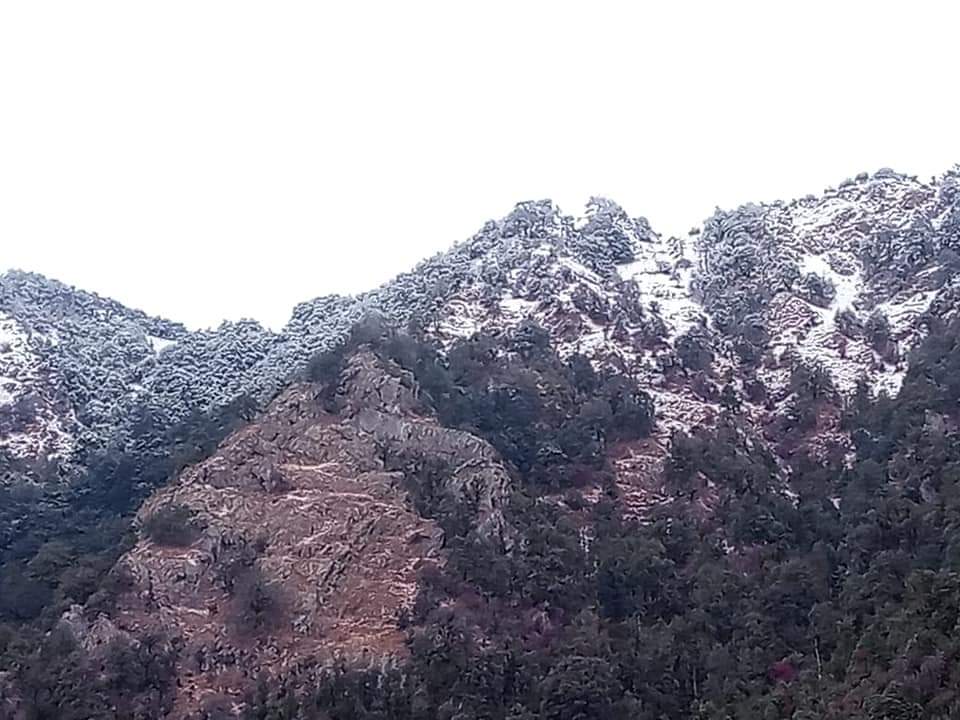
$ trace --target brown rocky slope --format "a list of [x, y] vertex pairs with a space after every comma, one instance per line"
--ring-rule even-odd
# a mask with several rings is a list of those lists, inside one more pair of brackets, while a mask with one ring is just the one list
[[[227, 438], [212, 457], [190, 468], [144, 503], [138, 517], [142, 538], [121, 560], [116, 570], [129, 581], [108, 616], [77, 608], [63, 620], [86, 648], [99, 645], [120, 634], [136, 639], [158, 632], [170, 638], [178, 652], [173, 718], [191, 717], [214, 698], [236, 705], [262, 672], [282, 673], [302, 662], [335, 658], [364, 663], [404, 653], [404, 636], [398, 620], [416, 597], [418, 574], [425, 565], [443, 563], [443, 533], [435, 523], [417, 514], [405, 489], [404, 472], [389, 469], [386, 458], [402, 456], [407, 463], [422, 458], [443, 464], [444, 492], [472, 498], [480, 528], [489, 535], [505, 536], [502, 508], [510, 488], [510, 476], [490, 444], [467, 433], [442, 427], [422, 410], [413, 376], [362, 349], [346, 363], [336, 395], [337, 412], [325, 411], [317, 385], [296, 384], [277, 397], [259, 420]], [[180, 536], [149, 531], [165, 516]]]

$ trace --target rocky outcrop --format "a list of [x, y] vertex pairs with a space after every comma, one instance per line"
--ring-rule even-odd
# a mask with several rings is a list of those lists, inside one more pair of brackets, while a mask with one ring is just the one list
[[[441, 461], [448, 470], [446, 489], [454, 496], [468, 493], [479, 500], [478, 523], [483, 532], [505, 536], [502, 510], [511, 478], [488, 443], [463, 432], [443, 428], [419, 409], [417, 384], [397, 367], [362, 349], [349, 359], [338, 387], [339, 413], [324, 411], [316, 386], [298, 384], [281, 393], [260, 419], [228, 438], [211, 458], [190, 468], [145, 503], [138, 516], [143, 539], [121, 559], [116, 572], [129, 578], [129, 588], [120, 594], [111, 617], [93, 620], [92, 625], [138, 636], [162, 629], [180, 646], [175, 717], [186, 717], [208, 697], [223, 694], [239, 697], [260, 672], [281, 672], [310, 658], [341, 657], [355, 663], [405, 651], [400, 621], [415, 599], [419, 574], [427, 565], [443, 562], [443, 533], [434, 522], [418, 515], [406, 494], [404, 473], [388, 469], [385, 457], [402, 453]], [[164, 535], [165, 544], [151, 540], [151, 526], [165, 513], [181, 526]]]
[[385, 368], [385, 363], [370, 352], [361, 352], [353, 356], [344, 371], [339, 394], [344, 405], [343, 414], [362, 435], [373, 440], [380, 455], [417, 462], [428, 462], [443, 469], [446, 491], [456, 500], [475, 503], [479, 530], [489, 538], [498, 538], [502, 545], [507, 539], [503, 510], [510, 492], [511, 479], [496, 451], [484, 440], [465, 432], [440, 426], [435, 420], [414, 414], [421, 408], [416, 383], [411, 374], [396, 367]]

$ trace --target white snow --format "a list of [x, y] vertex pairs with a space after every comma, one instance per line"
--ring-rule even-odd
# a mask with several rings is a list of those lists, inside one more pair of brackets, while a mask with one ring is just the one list
[[445, 347], [449, 347], [455, 340], [472, 337], [482, 328], [483, 320], [487, 313], [477, 302], [471, 302], [456, 298], [447, 303], [443, 317], [439, 324], [440, 336]]
[[158, 354], [168, 347], [176, 344], [176, 341], [158, 337], [157, 336], [147, 335], [147, 338], [151, 345], [154, 353]]
[[884, 392], [889, 396], [893, 397], [899, 392], [906, 374], [906, 370], [894, 370], [882, 374], [877, 381], [874, 388], [877, 394]]
[[680, 269], [676, 265], [683, 259], [689, 259], [688, 252], [693, 249], [683, 242], [677, 248], [669, 248], [663, 240], [651, 243], [643, 243], [638, 247], [636, 261], [618, 267], [619, 276], [625, 280], [635, 280], [644, 296], [657, 303], [660, 315], [667, 325], [671, 336], [676, 337], [705, 319], [704, 309], [692, 299], [690, 287], [692, 267]]
[[912, 294], [906, 297], [896, 297], [886, 302], [878, 304], [877, 308], [885, 315], [889, 321], [893, 337], [898, 339], [909, 333], [913, 328], [914, 323], [919, 316], [928, 310], [938, 292], [936, 289]]
[[581, 263], [569, 257], [559, 257], [557, 260], [558, 265], [568, 268], [582, 282], [595, 291], [599, 292], [603, 292], [602, 280], [599, 275], [588, 268]]
[[[852, 262], [845, 263], [846, 267], [856, 268], [853, 272], [843, 273], [836, 271], [826, 253], [804, 255], [797, 259], [801, 273], [814, 273], [833, 284], [835, 295], [829, 307], [822, 308], [794, 295], [780, 306], [780, 315], [774, 318], [772, 329], [778, 331], [770, 343], [778, 356], [791, 349], [805, 361], [820, 364], [830, 373], [837, 388], [846, 392], [853, 391], [860, 376], [868, 373], [874, 364], [874, 353], [863, 341], [840, 336], [836, 326], [836, 316], [839, 311], [854, 308], [863, 288], [862, 275], [857, 265]], [[770, 387], [785, 387], [790, 372], [783, 368], [762, 370], [761, 374]]]
[[[74, 438], [65, 428], [65, 422], [72, 422], [72, 416], [63, 419], [52, 409], [49, 398], [50, 388], [45, 384], [41, 369], [41, 359], [32, 348], [30, 334], [16, 319], [5, 313], [0, 312], [0, 405], [9, 405], [26, 392], [33, 394], [39, 401], [36, 418], [26, 432], [10, 434], [0, 438], [0, 445], [8, 449], [16, 456], [67, 456], [74, 446]], [[56, 332], [44, 334], [36, 333], [32, 342], [58, 342]]]
[[[500, 300], [500, 306], [505, 315], [515, 318], [525, 318], [531, 315], [538, 306], [539, 302], [520, 298], [508, 296]], [[509, 291], [505, 294], [509, 295]]]
[[38, 359], [30, 350], [27, 333], [14, 318], [0, 311], [0, 406], [13, 403], [20, 394], [19, 390], [26, 383], [35, 379], [39, 363]]
[[838, 197], [827, 199], [812, 206], [798, 205], [792, 209], [792, 217], [794, 230], [802, 238], [810, 235], [823, 228], [836, 222], [842, 213], [857, 210], [857, 205], [849, 201]]
[[27, 354], [27, 333], [14, 318], [0, 311], [0, 359], [7, 360], [11, 357], [23, 359]]
[[862, 280], [860, 271], [856, 270], [850, 274], [842, 274], [834, 270], [827, 258], [823, 255], [806, 255], [801, 259], [800, 268], [802, 273], [815, 273], [824, 279], [832, 282], [836, 291], [835, 297], [829, 309], [823, 312], [830, 312], [831, 318], [840, 310], [853, 308], [854, 304], [862, 289]]
[[697, 397], [690, 391], [685, 389], [669, 390], [644, 384], [643, 389], [653, 397], [656, 416], [656, 425], [653, 432], [654, 437], [668, 443], [673, 431], [688, 431], [695, 426], [705, 423], [711, 416], [716, 417], [722, 411], [719, 405], [705, 401]]
[[[852, 391], [862, 376], [872, 377], [874, 392], [885, 392], [892, 396], [899, 392], [905, 372], [902, 366], [889, 366], [861, 339], [842, 337], [836, 329], [836, 314], [843, 309], [856, 310], [865, 286], [859, 263], [842, 251], [800, 255], [797, 262], [802, 273], [814, 273], [833, 283], [836, 293], [829, 307], [822, 308], [795, 297], [779, 319], [779, 333], [771, 343], [780, 353], [792, 347], [802, 359], [820, 364], [830, 373], [837, 388], [845, 392]], [[901, 350], [907, 351], [919, 338], [915, 322], [929, 307], [938, 291], [932, 290], [902, 294], [875, 307], [890, 320], [892, 336], [901, 343]], [[774, 379], [772, 371], [763, 371], [771, 384], [778, 387], [786, 380], [782, 373]], [[853, 272], [838, 272], [837, 266], [851, 268]], [[804, 317], [806, 324], [799, 324], [798, 319]]]

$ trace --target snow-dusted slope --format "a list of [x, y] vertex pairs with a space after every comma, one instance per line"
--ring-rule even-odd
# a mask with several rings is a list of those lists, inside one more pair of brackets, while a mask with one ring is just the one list
[[61, 407], [56, 390], [47, 380], [44, 357], [26, 329], [14, 317], [0, 311], [0, 446], [14, 456], [42, 459], [68, 456], [74, 447], [73, 431], [76, 424], [71, 409]]
[[[692, 299], [689, 286], [692, 269], [691, 250], [679, 241], [664, 239], [652, 232], [643, 219], [630, 220], [618, 206], [604, 202], [604, 216], [595, 212], [577, 220], [564, 216], [549, 203], [538, 207], [547, 220], [520, 237], [509, 235], [510, 217], [486, 229], [484, 240], [497, 233], [501, 242], [472, 261], [471, 272], [432, 316], [427, 332], [445, 346], [480, 331], [496, 335], [527, 322], [546, 328], [562, 355], [582, 353], [595, 362], [637, 377], [658, 402], [661, 432], [668, 434], [673, 427], [683, 427], [704, 419], [714, 408], [669, 378], [677, 339], [694, 328], [704, 328], [708, 321], [702, 307]], [[592, 251], [605, 258], [612, 254], [606, 244], [612, 236], [620, 250], [615, 257], [620, 262], [602, 263], [591, 257]]]
[[895, 393], [903, 376], [905, 357], [924, 332], [924, 317], [938, 298], [948, 299], [955, 292], [958, 248], [956, 175], [951, 173], [929, 184], [887, 170], [871, 176], [862, 175], [816, 197], [716, 213], [700, 235], [701, 255], [698, 269], [704, 301], [722, 320], [720, 327], [735, 336], [761, 325], [769, 339], [762, 377], [772, 388], [783, 388], [789, 365], [797, 359], [826, 367], [839, 390], [850, 391], [863, 376], [877, 389]]
[[186, 332], [181, 326], [131, 310], [111, 300], [77, 290], [34, 274], [12, 271], [0, 276], [0, 414], [3, 425], [0, 443], [12, 456], [30, 464], [65, 461], [78, 446], [108, 438], [120, 423], [125, 410], [125, 402], [142, 378], [142, 368], [156, 355], [150, 340], [172, 340]]
[[960, 261], [960, 177], [955, 170], [929, 183], [884, 170], [804, 199], [718, 211], [698, 235], [683, 240], [660, 237], [643, 218], [632, 218], [613, 202], [594, 198], [581, 218], [565, 215], [548, 201], [521, 203], [505, 218], [487, 223], [477, 234], [379, 288], [356, 297], [327, 296], [300, 304], [282, 333], [273, 333], [248, 320], [197, 333], [32, 274], [12, 273], [0, 277], [0, 446], [37, 457], [68, 455], [72, 449], [127, 441], [134, 408], [146, 408], [160, 428], [248, 394], [261, 401], [273, 396], [315, 353], [334, 346], [365, 313], [374, 310], [402, 325], [413, 323], [444, 347], [475, 332], [500, 333], [526, 322], [543, 326], [563, 354], [583, 353], [596, 362], [635, 376], [657, 401], [658, 442], [666, 442], [671, 431], [707, 421], [719, 411], [719, 392], [727, 385], [743, 395], [748, 383], [763, 383], [772, 402], [785, 398], [790, 370], [798, 361], [824, 365], [839, 389], [847, 391], [865, 376], [877, 391], [897, 392], [909, 349], [924, 332], [925, 316], [950, 314], [957, 305]]

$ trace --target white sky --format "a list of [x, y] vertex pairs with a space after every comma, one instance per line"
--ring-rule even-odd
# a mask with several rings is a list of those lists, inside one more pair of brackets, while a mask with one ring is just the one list
[[684, 233], [719, 207], [817, 192], [859, 172], [886, 166], [927, 177], [960, 162], [960, 9], [952, 2], [811, 2], [662, 2], [440, 2], [323, 2], [11, 0], [0, 3], [0, 266], [35, 270], [196, 327], [248, 316], [279, 327], [295, 303], [321, 294], [364, 290], [476, 231], [487, 218], [504, 215], [518, 200], [551, 197], [572, 213], [592, 194], [605, 194], [667, 233]]

